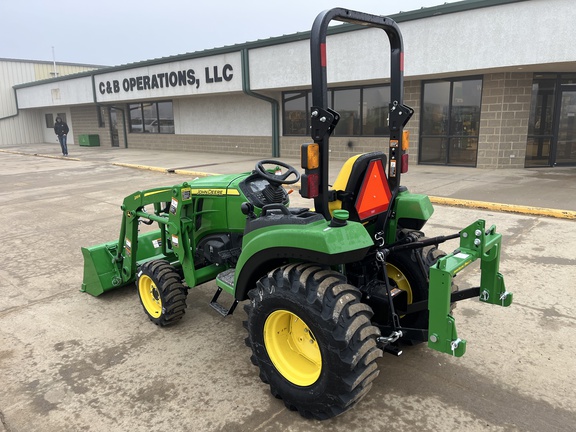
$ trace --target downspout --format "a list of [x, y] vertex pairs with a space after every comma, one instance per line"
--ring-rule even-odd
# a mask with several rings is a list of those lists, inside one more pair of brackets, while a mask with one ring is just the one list
[[278, 101], [273, 98], [253, 92], [250, 88], [250, 78], [249, 57], [247, 49], [242, 49], [241, 52], [242, 78], [242, 89], [245, 94], [268, 102], [271, 104], [272, 116], [272, 157], [280, 157], [280, 145], [279, 122], [279, 106]]
[[16, 109], [16, 113], [5, 117], [1, 117], [0, 120], [0, 121], [16, 117], [19, 115], [19, 110], [18, 103], [17, 92], [15, 88], [13, 88], [15, 99]]
[[[126, 117], [125, 110], [121, 108], [117, 108], [115, 105], [111, 106], [115, 109], [119, 110], [122, 112], [122, 116], [124, 143], [124, 148], [128, 148], [127, 132], [126, 125]], [[104, 107], [108, 108], [108, 106], [104, 105], [98, 103], [97, 98], [95, 79], [95, 75], [93, 74], [91, 75], [92, 81], [93, 98], [94, 104], [98, 107]]]

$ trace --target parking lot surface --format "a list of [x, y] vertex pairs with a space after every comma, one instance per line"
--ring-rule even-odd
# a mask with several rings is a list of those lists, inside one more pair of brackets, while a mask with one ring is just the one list
[[[114, 431], [146, 432], [152, 430], [189, 431], [433, 431], [456, 430], [481, 431], [572, 431], [576, 422], [576, 297], [573, 290], [576, 277], [576, 220], [439, 205], [424, 230], [428, 236], [454, 233], [480, 217], [495, 225], [504, 237], [501, 267], [507, 289], [515, 294], [511, 308], [500, 308], [470, 300], [459, 302], [454, 314], [460, 337], [468, 340], [466, 356], [456, 359], [421, 346], [408, 347], [400, 358], [386, 355], [378, 361], [380, 373], [368, 395], [353, 410], [326, 422], [304, 420], [272, 396], [250, 361], [242, 322], [246, 315], [240, 306], [231, 317], [223, 318], [207, 305], [216, 289], [212, 282], [190, 290], [187, 311], [182, 321], [169, 329], [154, 326], [144, 314], [134, 286], [124, 287], [96, 298], [81, 292], [83, 263], [80, 248], [116, 239], [119, 233], [122, 198], [135, 191], [190, 180], [184, 175], [113, 165], [127, 163], [214, 172], [251, 169], [252, 158], [229, 157], [228, 164], [200, 158], [184, 163], [177, 154], [156, 155], [118, 150], [111, 151], [71, 148], [71, 159], [32, 156], [39, 153], [31, 147], [0, 152], [1, 253], [0, 284], [0, 428], [9, 432]], [[462, 198], [570, 210], [575, 210], [576, 170], [498, 174], [503, 182], [488, 177], [481, 188], [482, 171], [457, 169], [453, 172], [417, 167], [413, 180], [407, 173], [404, 183], [414, 192]], [[460, 287], [478, 285], [479, 268], [471, 268], [457, 276]], [[550, 189], [540, 198], [537, 183]], [[442, 248], [450, 252], [457, 244], [446, 243]], [[564, 188], [558, 191], [550, 182], [556, 181]], [[292, 195], [300, 206], [297, 192]]]

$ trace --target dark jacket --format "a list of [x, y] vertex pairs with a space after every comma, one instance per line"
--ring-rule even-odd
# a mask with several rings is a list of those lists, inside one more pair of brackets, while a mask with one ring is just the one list
[[54, 126], [54, 130], [56, 135], [61, 136], [69, 133], [69, 129], [68, 125], [65, 122], [64, 123], [60, 117], [56, 117], [56, 122]]

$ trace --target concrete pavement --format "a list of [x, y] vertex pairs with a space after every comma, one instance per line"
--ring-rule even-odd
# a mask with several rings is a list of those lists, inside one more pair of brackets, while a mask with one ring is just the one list
[[[5, 149], [0, 154], [0, 257], [0, 428], [10, 432], [147, 432], [151, 430], [253, 432], [380, 432], [384, 430], [424, 432], [455, 430], [502, 432], [572, 431], [576, 422], [576, 376], [571, 367], [576, 356], [576, 297], [570, 294], [576, 278], [576, 231], [572, 220], [443, 206], [439, 206], [424, 229], [429, 236], [449, 234], [482, 217], [504, 234], [501, 271], [516, 302], [506, 310], [470, 299], [459, 303], [454, 313], [460, 337], [467, 339], [467, 354], [460, 359], [437, 353], [421, 345], [406, 349], [401, 357], [385, 356], [377, 361], [381, 372], [368, 395], [353, 410], [326, 422], [309, 421], [286, 409], [258, 378], [258, 370], [250, 363], [242, 307], [225, 320], [207, 305], [216, 289], [212, 282], [190, 290], [186, 315], [176, 326], [164, 329], [152, 325], [142, 311], [133, 284], [96, 298], [80, 292], [83, 264], [80, 248], [118, 238], [122, 199], [133, 191], [183, 182], [187, 177], [163, 172], [125, 168], [112, 163], [133, 163], [147, 166], [180, 167], [206, 172], [245, 171], [251, 169], [256, 159], [235, 156], [70, 147], [71, 160], [58, 157], [57, 144]], [[548, 178], [533, 178], [542, 174], [528, 169], [529, 179], [488, 171], [488, 182], [474, 169], [413, 167], [402, 182], [415, 192], [433, 191], [438, 195], [479, 200], [516, 190], [504, 201], [535, 206], [535, 190], [542, 185], [544, 195], [562, 191], [560, 204], [573, 205], [574, 169], [546, 170]], [[457, 277], [461, 287], [478, 285], [478, 268], [471, 267]], [[550, 200], [541, 205], [564, 209]]]
[[[403, 175], [402, 182], [413, 193], [421, 193], [429, 195], [433, 203], [440, 204], [554, 217], [576, 219], [576, 167], [517, 169], [482, 169], [421, 165], [412, 164], [407, 174]], [[185, 176], [200, 176], [251, 171], [258, 160], [266, 158], [228, 154], [201, 153], [197, 152], [156, 151], [135, 149], [71, 146], [69, 158], [71, 162], [81, 160], [170, 173]], [[31, 144], [18, 146], [0, 147], [0, 152], [10, 152], [41, 157], [61, 157], [58, 144]], [[330, 176], [332, 182], [344, 161], [331, 161]], [[300, 161], [292, 158], [280, 158], [300, 170]]]

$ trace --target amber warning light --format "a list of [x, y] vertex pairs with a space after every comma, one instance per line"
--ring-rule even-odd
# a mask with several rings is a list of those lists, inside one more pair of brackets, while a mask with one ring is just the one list
[[311, 144], [306, 144], [302, 145], [301, 150], [301, 165], [303, 169], [310, 170], [314, 170], [319, 168], [320, 160], [319, 146], [316, 142]]
[[310, 144], [305, 144], [301, 146], [301, 165], [305, 170], [305, 174], [302, 175], [301, 182], [301, 188], [300, 193], [303, 198], [315, 198], [319, 196], [320, 190], [320, 174], [319, 170], [320, 162], [320, 151], [318, 143], [312, 143]]
[[403, 174], [407, 172], [408, 172], [409, 160], [409, 156], [407, 152], [409, 148], [409, 131], [404, 130], [402, 136], [402, 150], [403, 152], [401, 158], [401, 173]]

